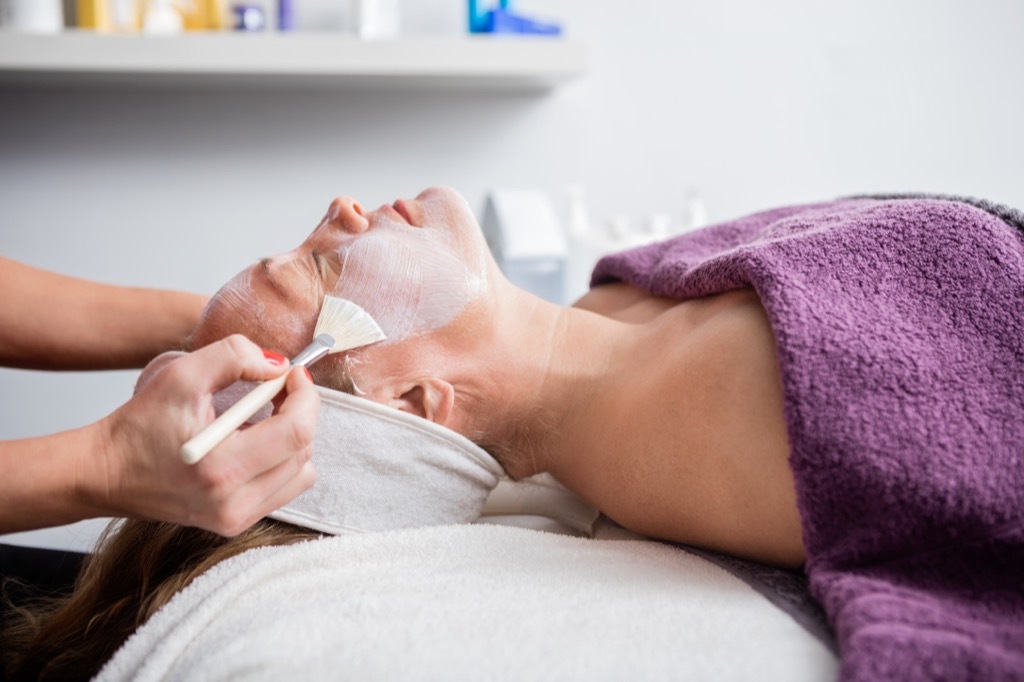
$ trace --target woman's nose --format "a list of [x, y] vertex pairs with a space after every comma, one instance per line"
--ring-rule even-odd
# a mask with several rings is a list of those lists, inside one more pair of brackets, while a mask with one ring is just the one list
[[331, 202], [325, 221], [334, 228], [353, 234], [359, 234], [369, 230], [369, 223], [360, 204], [355, 200], [349, 197], [338, 197]]

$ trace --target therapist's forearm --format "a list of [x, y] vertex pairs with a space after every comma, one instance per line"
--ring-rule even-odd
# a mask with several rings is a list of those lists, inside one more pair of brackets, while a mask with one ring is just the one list
[[167, 350], [177, 348], [197, 323], [207, 298], [193, 293], [113, 286], [65, 276], [0, 258], [0, 359], [0, 365], [36, 369], [112, 369], [142, 367], [155, 356]]
[[0, 469], [4, 474], [0, 479], [0, 534], [49, 527], [107, 515], [108, 511], [95, 506], [87, 491], [96, 486], [95, 481], [106, 474], [103, 459], [94, 457], [93, 453], [102, 452], [104, 448], [102, 431], [95, 425], [42, 437], [0, 442]]

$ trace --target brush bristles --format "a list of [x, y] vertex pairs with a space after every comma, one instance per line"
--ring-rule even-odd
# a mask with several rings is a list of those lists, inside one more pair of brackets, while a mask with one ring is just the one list
[[324, 299], [322, 308], [315, 327], [314, 337], [324, 333], [331, 335], [337, 341], [330, 354], [363, 346], [380, 341], [386, 338], [376, 321], [363, 309], [358, 305], [345, 299], [327, 295]]

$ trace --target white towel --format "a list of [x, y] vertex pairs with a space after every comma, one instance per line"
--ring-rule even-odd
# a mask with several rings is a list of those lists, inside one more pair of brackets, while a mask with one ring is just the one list
[[836, 658], [815, 638], [743, 582], [709, 562], [679, 549], [655, 542], [589, 540], [501, 526], [462, 525], [340, 536], [292, 546], [254, 549], [215, 566], [177, 595], [129, 639], [99, 674], [99, 680], [522, 680], [651, 680], [682, 679], [815, 681], [836, 678]]

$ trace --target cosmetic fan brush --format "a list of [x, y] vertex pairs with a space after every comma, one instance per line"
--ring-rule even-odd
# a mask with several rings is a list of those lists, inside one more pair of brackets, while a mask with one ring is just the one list
[[[313, 342], [291, 360], [291, 365], [307, 367], [329, 354], [364, 346], [385, 339], [384, 334], [374, 319], [358, 305], [348, 300], [326, 295], [315, 328]], [[180, 451], [181, 459], [188, 464], [195, 464], [278, 394], [286, 384], [287, 372], [280, 377], [261, 383], [218, 417], [197, 435], [183, 445]]]

